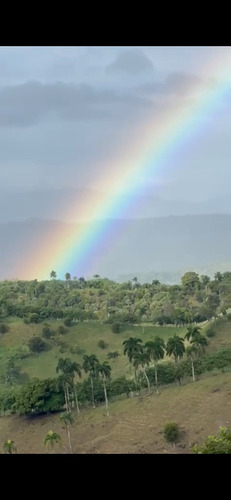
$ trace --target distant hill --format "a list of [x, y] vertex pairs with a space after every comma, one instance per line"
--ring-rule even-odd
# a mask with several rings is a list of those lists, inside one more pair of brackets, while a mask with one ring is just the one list
[[[98, 247], [93, 248], [95, 267], [92, 271], [108, 278], [117, 279], [130, 275], [150, 275], [150, 279], [157, 278], [161, 281], [174, 282], [174, 276], [178, 277], [186, 270], [192, 270], [203, 269], [203, 272], [229, 270], [228, 266], [231, 261], [231, 215], [209, 215], [174, 216], [131, 220], [111, 220], [106, 236]], [[28, 251], [33, 253], [34, 249], [39, 247], [46, 235], [58, 234], [63, 235], [67, 232], [74, 232], [78, 229], [76, 224], [66, 224], [60, 221], [36, 219], [30, 219], [23, 221], [19, 221], [0, 224], [0, 279], [23, 278], [16, 263], [19, 258], [23, 259]], [[87, 273], [87, 269], [77, 267], [75, 271], [67, 269], [67, 272], [75, 273], [78, 277]], [[163, 280], [163, 275], [174, 273], [172, 277]], [[157, 275], [154, 273], [162, 273], [162, 277]]]
[[[31, 191], [14, 192], [0, 191], [0, 224], [12, 220], [24, 220], [30, 217], [35, 218], [60, 219], [66, 222], [72, 222], [79, 223], [84, 222], [80, 217], [81, 211], [80, 209], [84, 200], [91, 199], [99, 195], [103, 198], [106, 195], [90, 188], [80, 187], [76, 189], [65, 188], [57, 190], [47, 189], [39, 189]], [[130, 218], [135, 219], [142, 218], [163, 217], [171, 215], [177, 215], [224, 214], [231, 214], [231, 196], [225, 196], [207, 200], [200, 202], [193, 202], [185, 200], [164, 200], [150, 189], [149, 191], [137, 196], [135, 201], [120, 218]], [[66, 208], [71, 206], [75, 207], [74, 212]]]

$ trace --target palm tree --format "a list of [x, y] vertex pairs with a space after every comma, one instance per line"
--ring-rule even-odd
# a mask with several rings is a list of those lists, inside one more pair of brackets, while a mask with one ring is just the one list
[[45, 447], [49, 447], [53, 449], [56, 443], [61, 445], [61, 436], [57, 433], [56, 433], [51, 430], [47, 433], [47, 434], [44, 439], [44, 445]]
[[76, 388], [76, 386], [74, 382], [74, 378], [75, 374], [76, 373], [80, 379], [82, 375], [81, 371], [81, 367], [82, 368], [80, 364], [76, 362], [72, 362], [71, 365], [70, 369], [70, 373], [73, 374], [73, 386], [75, 399], [77, 412], [80, 413]]
[[214, 276], [214, 278], [215, 280], [220, 282], [221, 280], [222, 282], [222, 277], [223, 277], [221, 273], [220, 272], [216, 272]]
[[199, 334], [200, 334], [201, 328], [199, 326], [193, 325], [190, 324], [187, 328], [187, 330], [184, 338], [188, 340], [189, 341]]
[[167, 343], [166, 346], [166, 354], [170, 356], [173, 355], [176, 363], [178, 362], [180, 358], [182, 358], [185, 351], [184, 339], [176, 335], [172, 336], [174, 337], [169, 338]]
[[7, 440], [3, 445], [4, 452], [7, 454], [12, 454], [17, 453], [17, 449], [14, 441], [12, 440]]
[[55, 278], [56, 280], [57, 275], [55, 271], [53, 269], [50, 274], [50, 278], [54, 280]]
[[82, 365], [85, 372], [85, 373], [89, 373], [90, 377], [92, 394], [92, 405], [95, 409], [94, 393], [93, 378], [97, 376], [98, 375], [99, 367], [99, 363], [98, 359], [95, 354], [91, 354], [93, 355], [84, 355], [83, 358], [83, 365]]
[[142, 371], [147, 381], [149, 396], [151, 392], [150, 387], [150, 382], [145, 369], [145, 366], [149, 364], [150, 358], [148, 354], [148, 353], [143, 350], [140, 352], [138, 352], [134, 354], [133, 359], [133, 365], [136, 371], [137, 370], [139, 374], [139, 371]]
[[70, 448], [70, 452], [73, 453], [72, 448], [70, 433], [69, 426], [73, 424], [74, 420], [73, 416], [72, 416], [71, 412], [66, 412], [60, 415], [60, 421], [64, 423], [66, 430], [68, 438], [69, 448]]
[[62, 372], [63, 376], [61, 376], [61, 380], [63, 383], [64, 389], [64, 393], [66, 390], [66, 393], [65, 400], [68, 401], [67, 410], [70, 410], [70, 407], [69, 388], [73, 388], [74, 393], [75, 397], [76, 406], [78, 413], [80, 413], [75, 383], [74, 384], [74, 379], [75, 373], [78, 374], [79, 378], [81, 378], [81, 368], [80, 364], [76, 362], [71, 362], [73, 361], [69, 358], [59, 358], [57, 368], [56, 366], [56, 370], [57, 374], [60, 370]]
[[195, 371], [193, 359], [197, 357], [197, 349], [195, 345], [191, 345], [186, 347], [186, 353], [187, 357], [191, 360], [192, 376], [194, 383], [195, 381]]
[[[127, 355], [130, 363], [132, 363], [134, 356], [143, 352], [143, 347], [141, 338], [131, 337], [123, 342], [124, 348], [124, 355]], [[137, 389], [137, 396], [138, 394], [138, 390], [137, 375], [136, 362], [134, 366], [135, 372], [135, 381]]]
[[66, 273], [65, 275], [66, 285], [66, 286], [69, 290], [70, 285], [69, 284], [70, 279], [71, 281], [71, 277], [70, 273]]
[[101, 365], [99, 364], [98, 368], [98, 372], [102, 377], [104, 390], [105, 400], [105, 404], [106, 408], [107, 416], [109, 416], [108, 403], [107, 393], [106, 386], [106, 380], [110, 378], [111, 374], [111, 367], [108, 362], [109, 361], [104, 361]]
[[198, 357], [200, 357], [204, 354], [205, 350], [205, 347], [208, 346], [208, 341], [206, 337], [200, 334], [196, 335], [192, 341], [192, 343], [196, 348], [198, 352]]
[[158, 336], [156, 336], [153, 341], [149, 341], [145, 344], [145, 348], [149, 357], [149, 359], [153, 361], [155, 372], [156, 392], [157, 396], [159, 394], [158, 389], [158, 373], [157, 369], [159, 360], [164, 358], [165, 350], [165, 343], [163, 339]]
[[129, 337], [131, 338], [127, 339], [123, 342], [124, 348], [124, 355], [127, 355], [129, 360], [129, 362], [131, 362], [135, 354], [136, 354], [143, 351], [142, 350], [143, 346], [140, 344], [142, 344], [142, 340], [139, 338], [133, 337]]
[[60, 370], [62, 373], [58, 378], [58, 386], [62, 385], [64, 392], [65, 402], [67, 411], [70, 411], [70, 399], [69, 390], [72, 386], [73, 381], [73, 377], [69, 370], [67, 368], [67, 364], [65, 359], [61, 358], [59, 358], [58, 363], [56, 369], [56, 373], [59, 373]]

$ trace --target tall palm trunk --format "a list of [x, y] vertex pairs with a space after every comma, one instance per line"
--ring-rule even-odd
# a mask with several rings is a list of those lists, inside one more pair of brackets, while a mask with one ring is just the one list
[[72, 450], [71, 440], [69, 427], [70, 426], [66, 425], [68, 440], [70, 451], [72, 453], [73, 453]]
[[138, 384], [137, 375], [137, 371], [135, 368], [135, 378], [136, 392], [137, 397], [139, 395]]
[[77, 412], [80, 413], [80, 411], [78, 401], [76, 388], [75, 384], [73, 384], [74, 386], [74, 391], [76, 406]]
[[93, 380], [92, 376], [90, 376], [91, 384], [92, 398], [92, 404], [93, 408], [95, 408], [94, 393]]
[[66, 411], [68, 411], [68, 403], [66, 389], [65, 384], [64, 386], [64, 393], [65, 401]]
[[192, 374], [193, 381], [195, 381], [195, 373], [193, 359], [191, 360]]
[[150, 382], [145, 369], [143, 366], [143, 372], [145, 376], [147, 382], [149, 395], [151, 394], [150, 386]]
[[156, 390], [156, 394], [159, 395], [158, 386], [158, 380], [157, 367], [157, 363], [154, 362], [155, 376]]
[[70, 397], [69, 392], [68, 385], [65, 387], [67, 387], [66, 391], [67, 389], [67, 397], [68, 407], [68, 411], [71, 411], [70, 402]]
[[109, 415], [108, 402], [107, 393], [105, 380], [105, 376], [103, 379], [104, 392], [105, 398], [105, 403], [107, 415], [108, 417]]

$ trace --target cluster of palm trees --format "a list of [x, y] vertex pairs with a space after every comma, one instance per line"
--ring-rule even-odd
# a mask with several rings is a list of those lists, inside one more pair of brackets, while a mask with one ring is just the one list
[[[194, 359], [198, 359], [203, 354], [208, 343], [206, 337], [201, 334], [200, 327], [193, 325], [189, 325], [184, 339], [177, 335], [169, 338], [166, 344], [161, 337], [157, 336], [151, 341], [149, 341], [144, 344], [141, 338], [130, 337], [123, 342], [124, 350], [124, 354], [128, 356], [129, 362], [133, 365], [135, 382], [138, 395], [138, 384], [141, 373], [143, 374], [147, 382], [149, 395], [151, 393], [150, 382], [145, 368], [152, 363], [155, 371], [155, 376], [156, 392], [158, 396], [158, 362], [164, 358], [165, 353], [169, 356], [174, 356], [175, 362], [178, 363], [182, 359], [185, 352], [191, 361], [193, 382], [195, 379]], [[185, 346], [184, 340], [188, 340], [191, 344], [185, 348]]]
[[[94, 391], [94, 379], [98, 376], [102, 378], [104, 390], [105, 402], [107, 416], [109, 416], [108, 399], [106, 385], [106, 380], [110, 378], [111, 372], [111, 368], [107, 360], [100, 364], [95, 354], [90, 355], [84, 355], [82, 368], [78, 362], [73, 361], [69, 358], [59, 358], [56, 370], [57, 373], [61, 372], [58, 378], [57, 383], [59, 388], [62, 387], [64, 392], [65, 404], [66, 411], [60, 415], [60, 420], [64, 425], [66, 429], [70, 452], [73, 454], [70, 431], [70, 426], [73, 424], [74, 420], [71, 410], [72, 410], [74, 401], [75, 401], [77, 412], [80, 413], [76, 387], [74, 380], [76, 373], [80, 378], [82, 374], [81, 371], [83, 367], [84, 372], [89, 374], [91, 383], [92, 403], [93, 408], [95, 408]], [[53, 448], [55, 444], [61, 445], [61, 435], [50, 430], [44, 438], [44, 446], [46, 447]]]

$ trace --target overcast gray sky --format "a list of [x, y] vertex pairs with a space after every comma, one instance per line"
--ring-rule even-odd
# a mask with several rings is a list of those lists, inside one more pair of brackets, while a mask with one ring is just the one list
[[[9, 192], [62, 189], [67, 188], [95, 187], [101, 171], [113, 159], [113, 165], [133, 139], [134, 128], [158, 114], [160, 110], [191, 98], [191, 90], [201, 86], [210, 88], [211, 83], [222, 78], [218, 67], [213, 64], [214, 60], [223, 61], [224, 56], [231, 55], [231, 47], [0, 47], [0, 191]], [[186, 199], [197, 201], [229, 194], [231, 182], [231, 93], [227, 90], [225, 95], [219, 102], [217, 108], [208, 111], [203, 117], [198, 132], [196, 130], [166, 158], [165, 175], [155, 177], [155, 172], [140, 172], [140, 178], [150, 194], [153, 188], [163, 199]], [[15, 205], [15, 218], [18, 213]]]

